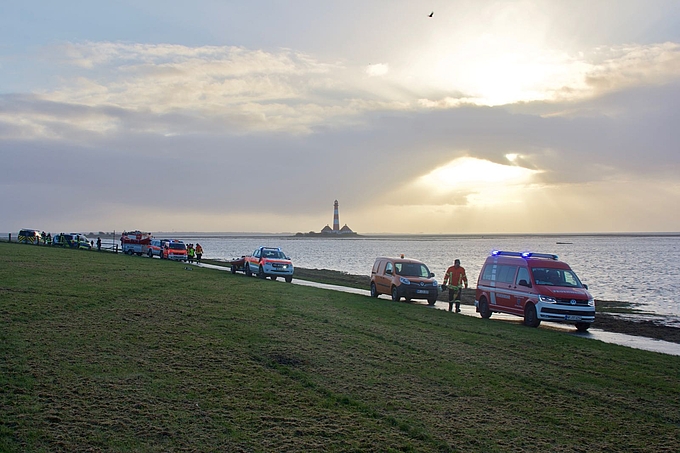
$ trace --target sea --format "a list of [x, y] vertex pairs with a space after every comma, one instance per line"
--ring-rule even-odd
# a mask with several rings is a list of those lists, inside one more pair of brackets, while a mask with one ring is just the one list
[[587, 235], [412, 235], [405, 236], [377, 235], [339, 238], [301, 237], [282, 235], [238, 235], [230, 234], [166, 233], [165, 237], [171, 236], [189, 243], [200, 243], [204, 250], [204, 259], [230, 260], [250, 253], [260, 246], [280, 247], [292, 260], [296, 267], [334, 270], [357, 275], [370, 275], [375, 258], [379, 256], [403, 256], [424, 261], [437, 278], [442, 279], [447, 268], [458, 258], [466, 271], [471, 287], [475, 287], [478, 276], [485, 259], [493, 250], [526, 251], [556, 254], [560, 260], [567, 262], [597, 300], [631, 303], [639, 313], [651, 318], [659, 317], [669, 324], [680, 326], [680, 234], [619, 235], [611, 234]]

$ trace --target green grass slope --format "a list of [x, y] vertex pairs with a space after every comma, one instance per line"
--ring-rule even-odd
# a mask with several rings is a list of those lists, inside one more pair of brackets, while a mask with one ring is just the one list
[[238, 452], [309, 451], [403, 451], [426, 452], [465, 451], [680, 451], [680, 358], [625, 348], [542, 329], [452, 314], [432, 308], [252, 278], [155, 259], [13, 244], [0, 244], [0, 451], [233, 451]]

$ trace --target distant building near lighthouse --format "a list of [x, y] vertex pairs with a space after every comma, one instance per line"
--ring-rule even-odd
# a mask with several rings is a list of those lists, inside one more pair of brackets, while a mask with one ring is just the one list
[[357, 236], [357, 234], [349, 228], [347, 224], [340, 228], [339, 215], [339, 204], [337, 200], [334, 201], [333, 220], [333, 227], [327, 225], [318, 233], [314, 232], [304, 233], [297, 233], [296, 236], [312, 236], [335, 237], [340, 237]]

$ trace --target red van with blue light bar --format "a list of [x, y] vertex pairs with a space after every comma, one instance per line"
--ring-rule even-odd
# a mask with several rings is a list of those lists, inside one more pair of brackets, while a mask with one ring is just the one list
[[557, 255], [529, 252], [493, 251], [486, 261], [479, 276], [476, 292], [475, 305], [482, 318], [488, 318], [494, 313], [506, 313], [524, 317], [524, 324], [531, 327], [538, 327], [542, 320], [561, 323], [574, 324], [578, 331], [586, 331], [595, 320], [595, 305], [593, 297], [588, 291], [587, 285], [582, 284], [569, 265], [559, 260]]

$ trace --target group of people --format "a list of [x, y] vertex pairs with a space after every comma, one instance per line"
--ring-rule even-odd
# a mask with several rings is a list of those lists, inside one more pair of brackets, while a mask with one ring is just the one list
[[198, 264], [200, 264], [203, 252], [202, 246], [197, 242], [196, 245], [192, 244], [187, 244], [187, 259], [189, 263], [193, 263], [195, 259]]

